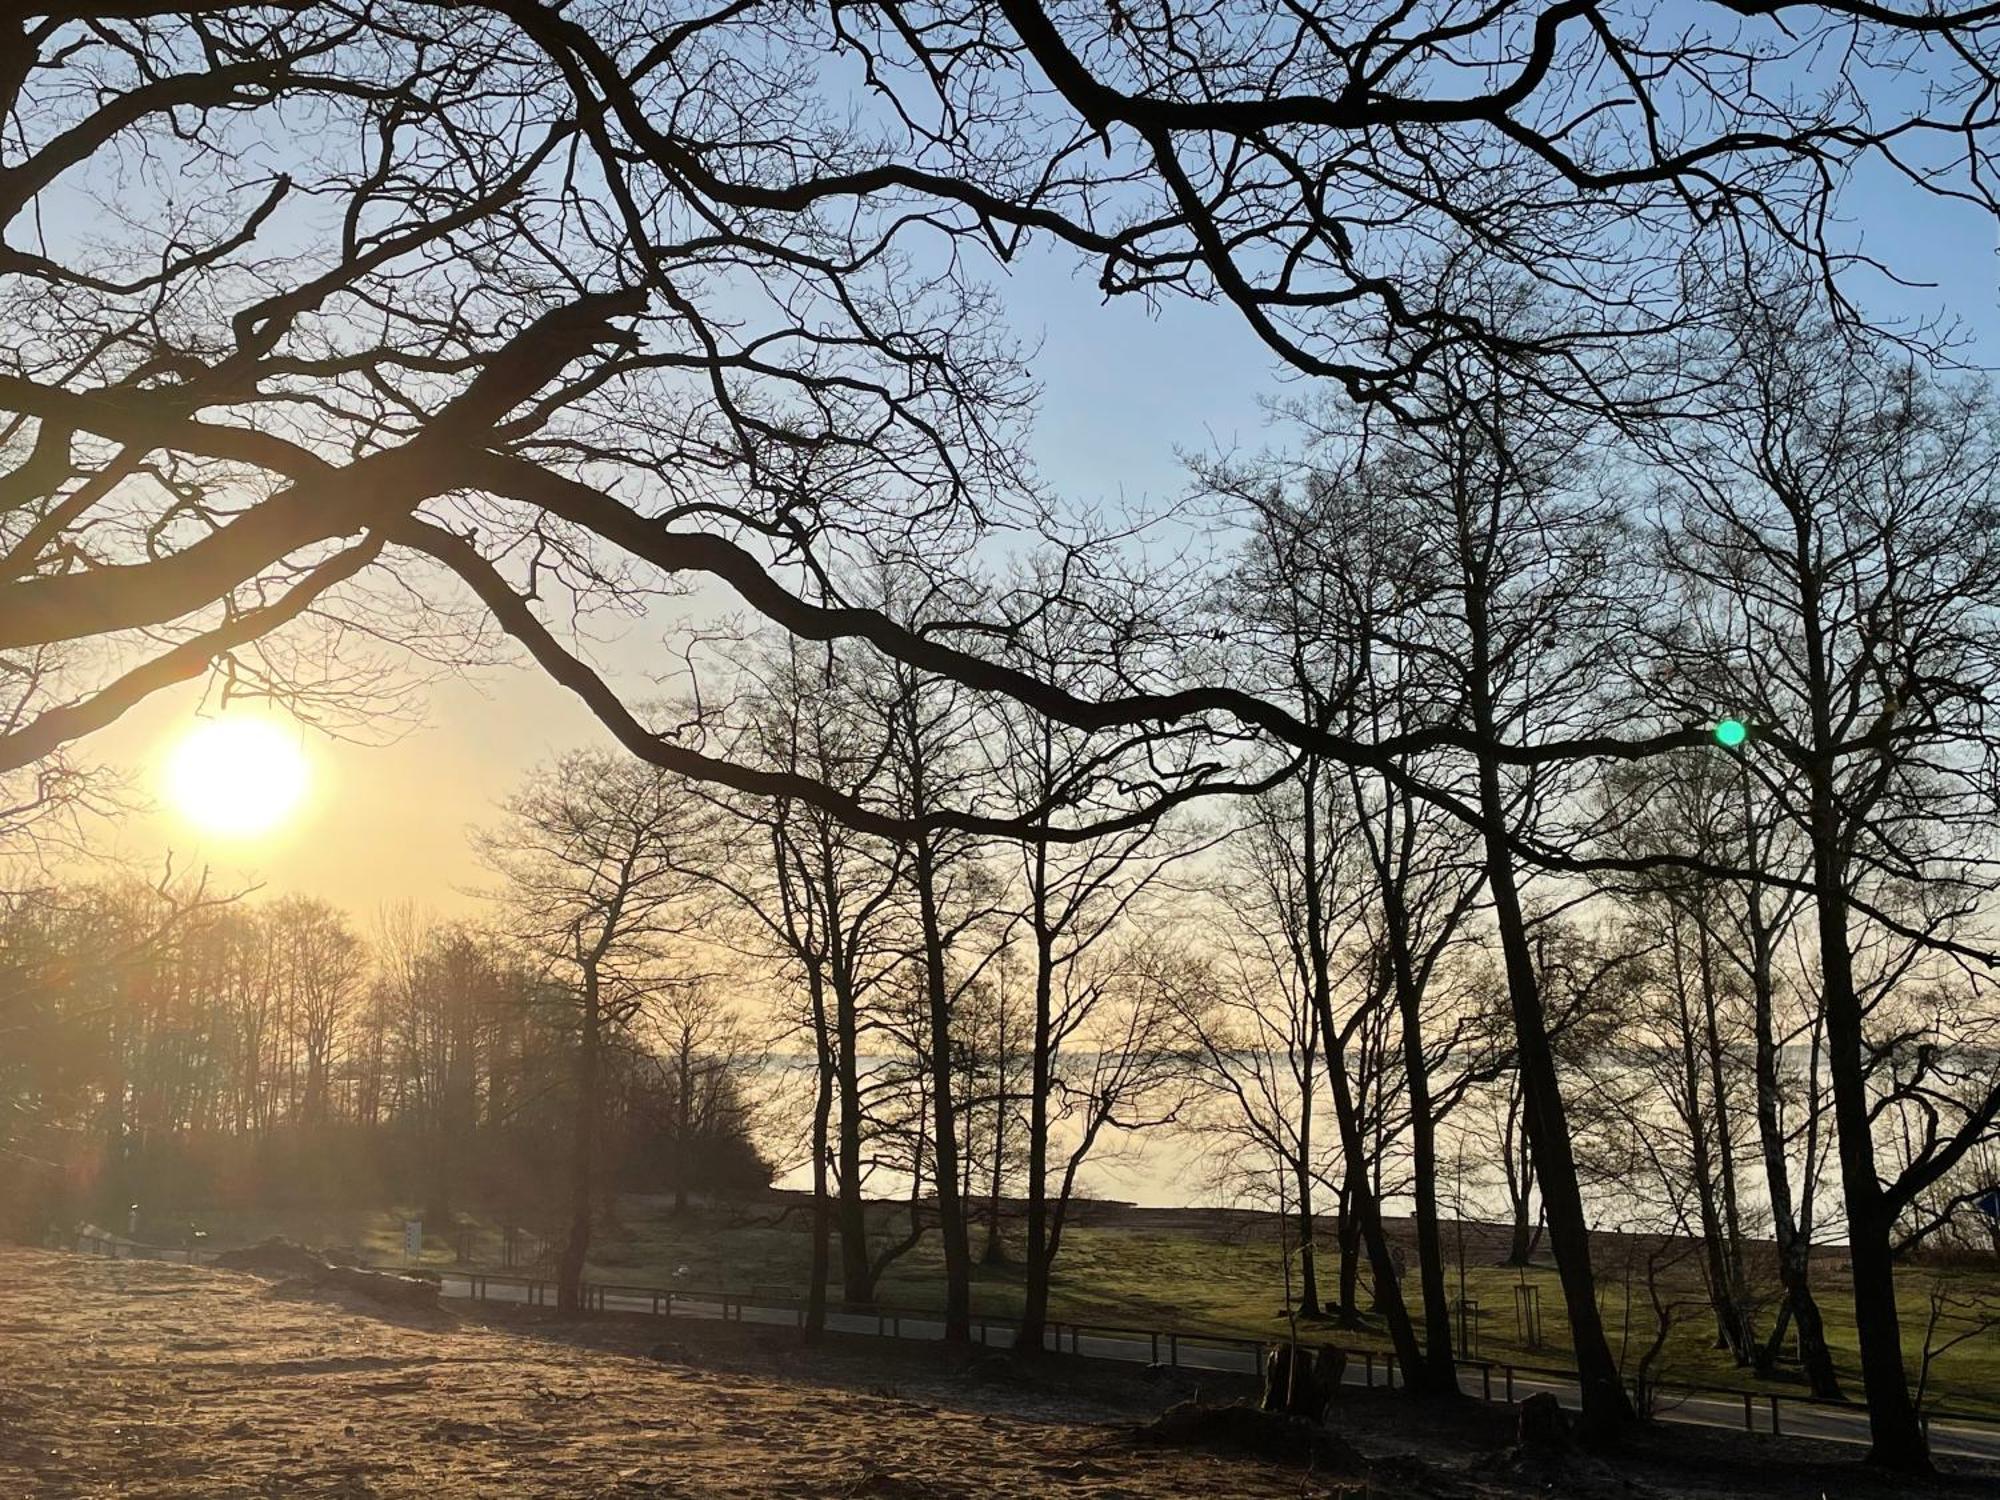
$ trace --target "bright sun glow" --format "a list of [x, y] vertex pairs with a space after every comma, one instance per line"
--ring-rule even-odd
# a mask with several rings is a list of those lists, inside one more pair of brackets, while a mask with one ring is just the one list
[[299, 803], [307, 784], [307, 765], [296, 738], [272, 719], [237, 715], [199, 722], [176, 745], [167, 764], [165, 781], [168, 798], [186, 819], [211, 832], [236, 837], [267, 832], [285, 819]]

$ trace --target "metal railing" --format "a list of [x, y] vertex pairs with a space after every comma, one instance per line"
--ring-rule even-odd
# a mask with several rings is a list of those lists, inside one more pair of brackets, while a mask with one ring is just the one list
[[[1045, 1334], [1045, 1350], [1078, 1356], [1257, 1378], [1270, 1351], [1286, 1341], [1192, 1330], [1051, 1319]], [[583, 1307], [594, 1311], [645, 1313], [664, 1318], [689, 1315], [742, 1323], [747, 1311], [767, 1315], [754, 1321], [777, 1322], [779, 1314], [803, 1328], [808, 1304], [802, 1295], [772, 1296], [767, 1288], [754, 1293], [587, 1282], [582, 1287]], [[1760, 1435], [1786, 1435], [1785, 1409], [1816, 1409], [1859, 1417], [1866, 1409], [1843, 1401], [1739, 1387], [1635, 1380], [1626, 1382], [1632, 1401], [1661, 1419], [1720, 1424], [1716, 1418], [1686, 1417], [1674, 1409], [1691, 1401], [1723, 1403], [1742, 1412], [1744, 1432]], [[1531, 1390], [1556, 1385], [1573, 1394], [1578, 1378], [1574, 1370], [1488, 1359], [1457, 1359], [1462, 1377], [1478, 1380], [1477, 1397], [1511, 1405]], [[856, 1307], [830, 1301], [827, 1312], [850, 1320], [874, 1321], [877, 1336], [934, 1340], [942, 1336], [940, 1310], [885, 1303]], [[467, 1294], [477, 1300], [512, 1300], [534, 1305], [554, 1305], [554, 1282], [547, 1279], [481, 1275], [447, 1278], [472, 1283]], [[1404, 1382], [1396, 1355], [1376, 1349], [1342, 1347], [1319, 1339], [1301, 1342], [1337, 1350], [1368, 1388], [1400, 1388]], [[970, 1328], [974, 1343], [1012, 1348], [1018, 1316], [974, 1315]], [[2000, 1436], [2000, 1417], [1931, 1407], [1923, 1420], [1956, 1423]], [[1183, 1354], [1205, 1351], [1239, 1355], [1231, 1367], [1184, 1362]], [[519, 1299], [494, 1299], [490, 1293], [495, 1285], [523, 1288]]]

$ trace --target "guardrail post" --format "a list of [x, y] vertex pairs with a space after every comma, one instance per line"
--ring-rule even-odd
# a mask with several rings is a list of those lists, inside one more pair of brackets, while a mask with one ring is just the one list
[[1374, 1386], [1374, 1356], [1372, 1351], [1366, 1351], [1364, 1355], [1365, 1365], [1365, 1384], [1371, 1390]]
[[1490, 1403], [1492, 1399], [1491, 1378], [1491, 1365], [1482, 1365], [1481, 1369], [1482, 1381], [1482, 1400]]
[[1753, 1398], [1751, 1393], [1745, 1392], [1743, 1396], [1745, 1427], [1746, 1432], [1754, 1433]]
[[1514, 1370], [1511, 1364], [1503, 1367], [1505, 1378], [1505, 1399], [1508, 1404], [1513, 1404], [1515, 1399], [1514, 1392]]
[[1178, 1333], [1169, 1333], [1170, 1353], [1170, 1366], [1178, 1368]]
[[1780, 1416], [1780, 1403], [1778, 1395], [1774, 1393], [1769, 1396], [1772, 1435], [1776, 1436], [1781, 1435]]

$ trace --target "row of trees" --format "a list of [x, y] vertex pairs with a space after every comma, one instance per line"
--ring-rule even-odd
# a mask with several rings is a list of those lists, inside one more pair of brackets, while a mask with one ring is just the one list
[[[544, 1223], [551, 1207], [537, 1184], [561, 1181], [561, 1158], [548, 1144], [563, 1133], [575, 1069], [574, 993], [518, 945], [462, 923], [429, 922], [406, 908], [386, 912], [365, 940], [342, 912], [312, 898], [216, 901], [185, 887], [115, 883], [41, 888], [9, 900], [0, 934], [0, 1011], [8, 1042], [0, 1057], [0, 1097], [7, 1107], [5, 1202], [11, 1227], [36, 1236], [51, 1218], [121, 1214], [131, 1200], [149, 1217], [227, 1206], [417, 1201], [440, 1227], [469, 1201], [500, 1205], [525, 1222]], [[692, 1025], [623, 1033], [601, 1063], [606, 1178], [629, 1186], [744, 1187], [768, 1176], [753, 1145], [742, 1055], [725, 1044], [716, 1004], [677, 999]]]
[[[1335, 1205], [1339, 1317], [1354, 1319], [1361, 1263], [1413, 1389], [1457, 1390], [1440, 1191], [1452, 1174], [1441, 1134], [1502, 1165], [1519, 1259], [1546, 1229], [1592, 1406], [1626, 1408], [1592, 1267], [1591, 1210], [1696, 1245], [1720, 1344], [1765, 1373], [1792, 1331], [1815, 1391], [1839, 1393], [1812, 1269], [1815, 1245], [1845, 1241], [1869, 1398], [1885, 1423], [1908, 1404], [1893, 1263], [1936, 1235], [1968, 1235], [2000, 1109], [1992, 1036], [2000, 1014], [1977, 966], [1993, 822], [1984, 706], [1995, 685], [1995, 427], [1981, 391], [1937, 382], [1775, 301], [1710, 353], [1719, 416], [1615, 436], [1482, 360], [1460, 369], [1427, 424], [1374, 429], [1319, 412], [1301, 456], [1207, 469], [1202, 478], [1245, 522], [1246, 540], [1191, 637], [1305, 729], [1306, 748], [1267, 772], [1247, 750], [1230, 759], [1240, 795], [1185, 814], [1129, 790], [1173, 781], [1192, 741], [1155, 731], [1108, 741], [851, 648], [768, 639], [730, 701], [686, 713], [706, 749], [783, 785], [835, 788], [842, 802], [677, 789], [709, 821], [671, 860], [744, 950], [783, 968], [816, 1066], [810, 1149], [816, 1208], [810, 1326], [820, 1326], [837, 1238], [842, 1295], [865, 1303], [884, 1265], [932, 1227], [943, 1243], [947, 1329], [967, 1334], [975, 1182], [987, 1184], [989, 1238], [1011, 1173], [1025, 1198], [1026, 1340], [1038, 1340], [1075, 1171], [1104, 1133], [1191, 1119], [1244, 1147], [1296, 1220], [1304, 1307], [1318, 1307], [1317, 1205]], [[998, 654], [1083, 698], [1113, 692], [1156, 625], [1135, 580], [1049, 579], [1031, 562], [981, 599], [922, 592], [894, 569], [843, 586], [920, 636], [950, 638], [955, 617], [1039, 601]], [[910, 1235], [871, 1246], [860, 1204], [882, 1167], [911, 1185]], [[991, 838], [974, 818], [926, 820], [943, 809], [1068, 809], [1084, 830]], [[1415, 1284], [1407, 1291], [1384, 1215], [1407, 1204], [1414, 1220]], [[1688, 743], [1674, 724], [1745, 724], [1740, 744]], [[593, 774], [665, 786], [669, 773], [605, 762]], [[1603, 745], [1612, 766], [1595, 771], [1550, 743]], [[1615, 725], [1660, 725], [1659, 738], [1620, 741]], [[1128, 622], [1107, 652], [1101, 621]]]
[[[1364, 1148], [1381, 1109], [1406, 1137], [1423, 1332], [1407, 1327], [1388, 1255], [1370, 1245], [1390, 1331], [1416, 1385], [1453, 1388], [1437, 1214], [1435, 1129], [1483, 1078], [1503, 1076], [1529, 1150], [1484, 1142], [1535, 1182], [1558, 1266], [1587, 1402], [1601, 1413], [1626, 1406], [1598, 1310], [1585, 1191], [1621, 1185], [1624, 1222], [1698, 1241], [1721, 1343], [1764, 1370], [1791, 1328], [1816, 1391], [1837, 1391], [1809, 1268], [1816, 1234], [1845, 1241], [1864, 1384], [1878, 1432], [1914, 1433], [1893, 1263], [1935, 1234], [1968, 1234], [2000, 1111], [1995, 1000], [1982, 966], [1993, 884], [1993, 698], [2000, 676], [1995, 412], [1980, 386], [1936, 383], [1906, 357], [1815, 322], [1807, 300], [1766, 287], [1695, 366], [1713, 404], [1699, 416], [1609, 431], [1482, 357], [1431, 383], [1423, 421], [1374, 430], [1316, 410], [1302, 461], [1215, 470], [1211, 481], [1253, 517], [1242, 672], [1284, 665], [1264, 691], [1342, 748], [1306, 749], [1291, 784], [1256, 804], [1249, 957], [1293, 996], [1268, 1035], [1287, 1039], [1294, 1072], [1320, 1048], [1364, 1240], [1384, 1187]], [[1768, 1226], [1783, 1292], [1775, 1319], [1757, 1327], [1747, 1241]], [[1719, 746], [1630, 737], [1630, 731], [1728, 720]], [[1309, 1203], [1302, 1105], [1280, 1143]], [[1610, 767], [1596, 770], [1552, 745], [1597, 745]], [[1502, 995], [1511, 1025], [1492, 1026], [1486, 993]], [[1509, 317], [1532, 330], [1536, 309], [1524, 300]], [[1368, 1104], [1386, 1074], [1395, 1103]]]

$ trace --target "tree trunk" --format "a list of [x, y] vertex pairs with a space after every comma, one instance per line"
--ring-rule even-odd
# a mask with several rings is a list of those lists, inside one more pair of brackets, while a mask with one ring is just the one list
[[[1774, 993], [1770, 929], [1764, 919], [1760, 887], [1753, 880], [1747, 893], [1753, 1006], [1755, 1109], [1786, 1308], [1797, 1329], [1802, 1367], [1813, 1395], [1822, 1399], [1841, 1399], [1843, 1394], [1825, 1337], [1823, 1319], [1810, 1285], [1810, 1241], [1801, 1228], [1792, 1195], [1785, 1133], [1780, 1116], [1782, 1092], [1774, 1019]], [[1764, 1371], [1774, 1366], [1783, 1330], [1782, 1323], [1773, 1332], [1762, 1356]], [[1744, 778], [1745, 830], [1752, 829], [1747, 770]], [[1755, 871], [1759, 862], [1752, 832], [1749, 865]]]
[[1410, 952], [1407, 918], [1399, 882], [1386, 878], [1382, 883], [1393, 980], [1398, 1005], [1411, 1134], [1414, 1213], [1425, 1336], [1421, 1387], [1413, 1367], [1410, 1387], [1435, 1395], [1459, 1395], [1444, 1258], [1437, 1202], [1436, 1122], [1433, 1116], [1422, 1028], [1421, 994]]
[[1509, 1252], [1503, 1264], [1509, 1267], [1526, 1267], [1530, 1262], [1533, 1246], [1532, 1232], [1535, 1224], [1530, 1220], [1528, 1196], [1523, 1195], [1514, 1198], [1512, 1202], [1512, 1220]]
[[1006, 1012], [1004, 1003], [999, 1010], [996, 1058], [996, 1099], [987, 1223], [987, 1237], [982, 1256], [983, 1264], [997, 1266], [1005, 1264], [1006, 1254], [1001, 1232], [1001, 1214], [1006, 1125], [1009, 1111], [1010, 1097], [1007, 1085]]
[[837, 1145], [837, 1218], [841, 1248], [843, 1298], [849, 1305], [866, 1305], [873, 1300], [874, 1277], [869, 1253], [865, 1204], [861, 1194], [862, 1158], [862, 1110], [859, 1074], [857, 1004], [851, 974], [845, 968], [845, 955], [835, 952], [831, 957], [831, 980], [835, 1001], [835, 1061], [839, 1105]]
[[1049, 1133], [1047, 1098], [1052, 1079], [1053, 936], [1043, 922], [1041, 871], [1045, 868], [1046, 846], [1038, 845], [1035, 850], [1036, 987], [1029, 1098], [1025, 1281], [1022, 1316], [1016, 1338], [1016, 1350], [1038, 1354], [1044, 1349], [1049, 1302], [1051, 1265], [1047, 1189]]
[[1539, 1238], [1541, 1217], [1538, 1210], [1531, 1216], [1535, 1203], [1532, 1149], [1527, 1140], [1522, 1093], [1517, 1072], [1510, 1092], [1503, 1144], [1503, 1164], [1511, 1212], [1511, 1231], [1509, 1252], [1502, 1264], [1508, 1267], [1519, 1268], [1528, 1266]]
[[1890, 1241], [1895, 1213], [1884, 1195], [1876, 1168], [1864, 1057], [1863, 1018], [1852, 975], [1842, 817], [1833, 774], [1832, 688], [1827, 661], [1819, 577], [1808, 524], [1798, 521], [1795, 576], [1801, 585], [1800, 622], [1804, 639], [1811, 739], [1805, 766], [1818, 952], [1837, 1142], [1848, 1225], [1856, 1331], [1871, 1428], [1870, 1462], [1902, 1473], [1927, 1474], [1931, 1471], [1927, 1440], [1911, 1397], [1903, 1356]]
[[830, 1127], [834, 1082], [833, 1052], [827, 1026], [823, 977], [817, 964], [808, 964], [807, 978], [816, 1052], [816, 1087], [812, 1120], [813, 1192], [811, 1257], [804, 1333], [808, 1342], [818, 1342], [823, 1335], [826, 1321], [832, 1218], [829, 1189]]
[[1846, 926], [1846, 896], [1839, 863], [1837, 815], [1830, 775], [1821, 763], [1809, 771], [1812, 812], [1814, 882], [1831, 1079], [1850, 1246], [1855, 1320], [1871, 1430], [1870, 1462], [1901, 1473], [1924, 1474], [1931, 1471], [1927, 1441], [1910, 1392], [1903, 1355], [1890, 1240], [1895, 1215], [1882, 1190], [1876, 1169], [1863, 1058], [1864, 1041], [1859, 1000], [1854, 988]]
[[1489, 881], [1502, 940], [1524, 1092], [1524, 1107], [1542, 1208], [1555, 1254], [1579, 1375], [1585, 1428], [1595, 1440], [1609, 1440], [1633, 1415], [1608, 1342], [1597, 1302], [1586, 1217], [1569, 1134], [1569, 1125], [1511, 865], [1500, 827], [1502, 814], [1497, 775], [1489, 762], [1481, 772]]
[[1336, 1241], [1338, 1253], [1338, 1303], [1333, 1316], [1342, 1329], [1355, 1329], [1361, 1326], [1358, 1298], [1360, 1251], [1361, 1240], [1357, 1207], [1359, 1197], [1365, 1190], [1365, 1184], [1360, 1185], [1356, 1170], [1351, 1164], [1343, 1173], [1342, 1186], [1337, 1197]]
[[673, 1209], [675, 1216], [684, 1215], [688, 1208], [688, 1178], [692, 1157], [691, 1127], [692, 1115], [692, 1051], [691, 1038], [683, 1034], [678, 1054], [678, 1100], [676, 1134], [677, 1157]]
[[961, 1343], [970, 1341], [970, 1252], [958, 1174], [956, 1109], [953, 1091], [950, 1027], [951, 1011], [940, 922], [936, 901], [934, 855], [928, 838], [919, 838], [915, 848], [915, 872], [927, 978], [933, 1122], [932, 1160], [946, 1278], [944, 1321], [945, 1342]]
[[[1595, 1442], [1611, 1441], [1634, 1414], [1608, 1343], [1596, 1297], [1588, 1227], [1558, 1073], [1508, 842], [1508, 808], [1501, 791], [1498, 761], [1490, 752], [1478, 755], [1478, 796], [1488, 887], [1503, 954], [1530, 1147], [1572, 1333], [1586, 1435]], [[1466, 561], [1465, 612], [1472, 657], [1468, 674], [1474, 731], [1481, 746], [1497, 745], [1501, 741], [1491, 694], [1491, 636], [1485, 571], [1461, 518], [1460, 553]]]
[[1702, 987], [1705, 1059], [1714, 1117], [1713, 1146], [1717, 1166], [1716, 1201], [1722, 1243], [1718, 1259], [1726, 1320], [1725, 1335], [1739, 1366], [1752, 1364], [1757, 1343], [1745, 1260], [1741, 1214], [1737, 1188], [1733, 1114], [1719, 1018], [1720, 1003], [1709, 914], [1705, 909], [1697, 931]]
[[1378, 1196], [1360, 1165], [1365, 1147], [1336, 1036], [1331, 1030], [1331, 1012], [1329, 1004], [1322, 1006], [1322, 1039], [1344, 1150], [1348, 1153], [1351, 1180], [1350, 1211], [1357, 1222], [1375, 1280], [1378, 1300], [1396, 1356], [1404, 1367], [1406, 1387], [1419, 1390], [1429, 1388], [1423, 1353], [1417, 1343], [1382, 1220]]
[[[1700, 1040], [1695, 1016], [1690, 1006], [1685, 937], [1687, 929], [1677, 909], [1669, 908], [1669, 938], [1674, 965], [1672, 978], [1679, 1049], [1678, 1111], [1688, 1134], [1691, 1176], [1710, 1303], [1717, 1327], [1716, 1347], [1729, 1349], [1741, 1362], [1747, 1347], [1732, 1298], [1722, 1224], [1717, 1203], [1717, 1173], [1711, 1120], [1704, 1105]], [[1703, 983], [1703, 1005], [1712, 1006], [1712, 994]]]
[[1296, 1220], [1299, 1246], [1300, 1286], [1297, 1308], [1301, 1316], [1318, 1317], [1320, 1313], [1314, 1238], [1315, 1230], [1309, 1150], [1310, 1134], [1309, 1127], [1302, 1118], [1298, 1156], [1292, 1164], [1297, 1196]]
[[[1810, 1284], [1810, 1243], [1795, 1234], [1790, 1244], [1779, 1250], [1779, 1275], [1785, 1297], [1784, 1314], [1796, 1327], [1801, 1365], [1813, 1396], [1828, 1400], [1845, 1399], [1826, 1340], [1823, 1318]], [[1769, 1374], [1775, 1366], [1786, 1324], [1778, 1322], [1758, 1361], [1759, 1374]]]
[[597, 1128], [601, 1026], [597, 976], [593, 968], [585, 968], [580, 1032], [575, 1075], [576, 1096], [571, 1157], [569, 1230], [558, 1266], [558, 1310], [565, 1312], [580, 1312], [582, 1279], [592, 1232], [592, 1186]]

